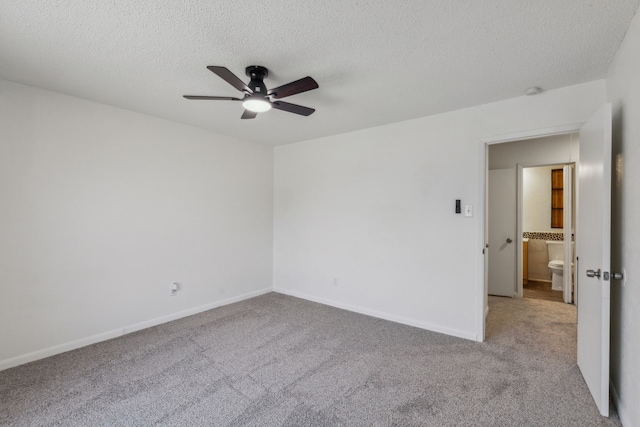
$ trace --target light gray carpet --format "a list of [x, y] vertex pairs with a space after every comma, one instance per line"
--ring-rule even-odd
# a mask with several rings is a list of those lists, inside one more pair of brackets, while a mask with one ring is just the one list
[[615, 414], [609, 420], [600, 416], [575, 363], [575, 308], [561, 303], [523, 299], [491, 298], [487, 342], [477, 343], [361, 315], [274, 293], [269, 294], [0, 372], [0, 425], [123, 426], [147, 425], [200, 426], [391, 426], [460, 426], [489, 425], [610, 426], [621, 425]]

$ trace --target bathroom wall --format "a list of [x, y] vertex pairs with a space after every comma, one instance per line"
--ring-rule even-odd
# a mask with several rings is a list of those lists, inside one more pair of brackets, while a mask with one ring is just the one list
[[561, 168], [562, 166], [555, 165], [549, 166], [526, 168], [523, 169], [523, 210], [522, 215], [523, 227], [523, 231], [528, 232], [541, 231], [552, 232], [560, 232], [563, 230], [556, 228], [551, 228], [551, 170]]
[[546, 240], [540, 239], [528, 239], [528, 280], [545, 281], [551, 281], [551, 274], [548, 268], [548, 253]]

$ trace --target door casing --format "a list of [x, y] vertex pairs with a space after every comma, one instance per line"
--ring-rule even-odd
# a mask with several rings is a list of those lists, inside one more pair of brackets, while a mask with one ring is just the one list
[[[577, 122], [568, 124], [495, 136], [480, 138], [479, 151], [480, 149], [481, 175], [479, 179], [479, 193], [484, 196], [479, 198], [481, 205], [477, 211], [480, 216], [479, 220], [483, 227], [479, 227], [478, 241], [481, 245], [478, 256], [482, 257], [481, 262], [477, 263], [479, 270], [477, 275], [478, 279], [476, 297], [476, 340], [480, 342], [485, 341], [485, 319], [488, 312], [488, 290], [487, 286], [488, 258], [485, 254], [485, 245], [488, 240], [488, 196], [489, 146], [495, 144], [531, 139], [577, 132], [585, 122]], [[521, 257], [521, 248], [518, 248], [517, 257]], [[521, 260], [518, 274], [522, 274]], [[522, 234], [521, 225], [518, 232]]]

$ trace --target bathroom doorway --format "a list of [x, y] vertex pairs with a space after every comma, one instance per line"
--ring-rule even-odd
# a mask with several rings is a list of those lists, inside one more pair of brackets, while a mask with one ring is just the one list
[[574, 257], [575, 191], [575, 163], [528, 166], [518, 168], [519, 174], [518, 219], [522, 232], [521, 262], [522, 266], [522, 288], [517, 293], [524, 297], [566, 303], [574, 303], [574, 272]]

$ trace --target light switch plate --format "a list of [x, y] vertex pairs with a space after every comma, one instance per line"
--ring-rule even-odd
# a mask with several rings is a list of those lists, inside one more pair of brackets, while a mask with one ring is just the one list
[[464, 216], [467, 217], [472, 217], [473, 215], [473, 210], [472, 205], [465, 205], [464, 210]]

